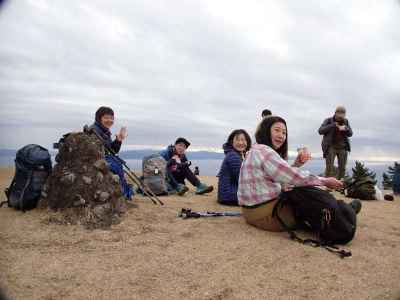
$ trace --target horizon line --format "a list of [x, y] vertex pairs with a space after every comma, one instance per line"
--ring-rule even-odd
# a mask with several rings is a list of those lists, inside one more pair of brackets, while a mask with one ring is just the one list
[[[400, 157], [384, 156], [372, 156], [368, 157], [364, 156], [357, 156], [353, 157], [349, 157], [349, 160], [354, 161], [382, 162], [396, 162], [400, 161]], [[139, 151], [148, 150], [153, 151], [157, 151], [162, 150], [166, 148], [165, 146], [157, 145], [145, 145], [123, 145], [120, 152]], [[207, 147], [191, 146], [186, 152], [205, 152], [223, 154], [223, 150], [219, 147]], [[315, 152], [312, 156], [313, 159], [323, 159], [322, 152]], [[289, 150], [287, 155], [291, 158], [296, 157], [298, 151]], [[15, 152], [19, 149], [0, 148], [0, 151], [10, 151]], [[50, 149], [49, 152], [53, 153], [57, 150], [53, 149]]]

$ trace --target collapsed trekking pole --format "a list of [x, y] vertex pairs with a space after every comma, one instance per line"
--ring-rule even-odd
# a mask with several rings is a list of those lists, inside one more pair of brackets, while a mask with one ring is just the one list
[[155, 204], [159, 203], [160, 205], [164, 205], [164, 204], [154, 193], [147, 185], [143, 183], [140, 179], [129, 167], [123, 159], [119, 157], [117, 153], [110, 147], [105, 143], [103, 138], [92, 128], [91, 128], [87, 125], [86, 124], [82, 130], [86, 133], [92, 133], [101, 141], [107, 152], [108, 152], [122, 164], [125, 168], [124, 173], [140, 188], [141, 188], [145, 195], [149, 197], [151, 201]]
[[213, 217], [232, 216], [241, 216], [241, 213], [239, 212], [234, 211], [222, 212], [214, 212], [210, 211], [204, 212], [197, 212], [193, 211], [190, 209], [186, 208], [182, 208], [180, 214], [179, 212], [178, 217], [180, 217], [184, 219], [192, 218], [209, 217]]

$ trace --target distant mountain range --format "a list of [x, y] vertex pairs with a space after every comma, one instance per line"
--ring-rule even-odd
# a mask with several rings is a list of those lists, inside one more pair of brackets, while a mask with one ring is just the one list
[[[223, 159], [225, 154], [216, 152], [206, 151], [187, 151], [187, 155], [189, 159], [197, 160], [216, 159]], [[128, 159], [137, 159], [141, 160], [143, 157], [160, 152], [160, 150], [148, 149], [141, 150], [131, 150], [121, 151], [119, 154], [121, 158]], [[0, 157], [15, 157], [17, 150], [9, 149], [0, 149]], [[50, 150], [51, 155], [56, 155], [56, 151]]]
[[18, 150], [6, 149], [0, 149], [0, 156], [14, 156], [16, 155], [16, 151]]
[[[186, 153], [189, 159], [197, 160], [216, 159], [223, 159], [225, 154], [221, 153], [207, 151], [189, 151]], [[160, 152], [160, 150], [145, 149], [143, 150], [133, 150], [121, 151], [119, 155], [123, 158], [126, 159], [141, 159], [146, 156]]]
[[[187, 155], [189, 160], [191, 159], [196, 160], [201, 160], [214, 159], [219, 160], [224, 158], [224, 153], [219, 152], [207, 151], [187, 151]], [[119, 153], [120, 157], [126, 159], [136, 159], [141, 160], [143, 157], [160, 152], [160, 150], [154, 149], [142, 149], [140, 150], [126, 150]], [[15, 157], [17, 150], [13, 149], [0, 149], [0, 157]], [[50, 154], [53, 156], [57, 154], [57, 150], [49, 149]], [[293, 158], [293, 156], [289, 154], [289, 158]], [[320, 158], [313, 158], [316, 159], [322, 159]]]

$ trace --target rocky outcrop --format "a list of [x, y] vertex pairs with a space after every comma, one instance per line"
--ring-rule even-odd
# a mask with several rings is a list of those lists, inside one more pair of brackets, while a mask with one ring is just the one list
[[59, 145], [59, 151], [56, 157], [56, 164], [51, 175], [43, 189], [42, 197], [39, 203], [39, 207], [48, 207], [52, 214], [50, 219], [58, 223], [79, 223], [84, 225], [89, 228], [109, 227], [111, 225], [119, 222], [123, 212], [126, 210], [126, 201], [122, 194], [118, 176], [112, 173], [109, 169], [105, 159], [104, 148], [101, 142], [93, 135], [89, 135], [85, 133], [71, 133], [66, 135]]

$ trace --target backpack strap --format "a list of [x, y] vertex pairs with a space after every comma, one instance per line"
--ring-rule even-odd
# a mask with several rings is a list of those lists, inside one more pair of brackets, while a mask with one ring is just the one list
[[285, 195], [286, 196], [281, 195], [278, 200], [274, 207], [272, 212], [272, 216], [277, 218], [279, 222], [284, 229], [289, 235], [291, 239], [303, 244], [308, 244], [312, 246], [317, 247], [319, 244], [319, 242], [315, 240], [311, 239], [303, 239], [298, 236], [294, 230], [297, 228], [291, 228], [286, 224], [285, 223], [279, 215], [278, 210], [284, 206], [286, 204], [287, 200], [287, 196]]
[[[7, 204], [9, 203], [7, 199], [6, 201], [4, 201], [0, 202], [0, 206], [1, 208], [4, 204], [8, 203]], [[7, 188], [5, 191], [5, 193], [7, 189], [8, 190]]]
[[319, 246], [327, 250], [332, 253], [337, 254], [340, 258], [344, 259], [343, 258], [352, 256], [352, 255], [351, 251], [347, 251], [343, 249], [339, 249], [337, 246], [333, 245], [326, 244], [322, 244]]
[[340, 249], [336, 246], [330, 243], [323, 242], [319, 240], [309, 239], [303, 239], [298, 236], [295, 232], [295, 228], [291, 228], [286, 224], [284, 222], [278, 213], [278, 209], [284, 206], [288, 200], [288, 196], [285, 192], [282, 196], [282, 193], [278, 199], [278, 200], [273, 209], [272, 213], [272, 217], [276, 217], [281, 225], [284, 229], [289, 235], [290, 239], [294, 240], [300, 243], [305, 245], [309, 245], [313, 247], [319, 247], [323, 248], [332, 253], [337, 254], [341, 259], [352, 256], [351, 251], [347, 251], [343, 249]]
[[24, 207], [23, 198], [25, 192], [32, 180], [34, 171], [32, 169], [29, 173], [29, 176], [27, 181], [20, 195], [19, 201], [19, 208], [24, 212], [26, 211]]
[[6, 196], [7, 200], [0, 203], [0, 207], [4, 206], [3, 205], [7, 203], [9, 208], [10, 206], [9, 201], [10, 195], [10, 191], [12, 187], [15, 183], [15, 176], [14, 176], [11, 183], [10, 183], [9, 187], [4, 190], [4, 192]]

